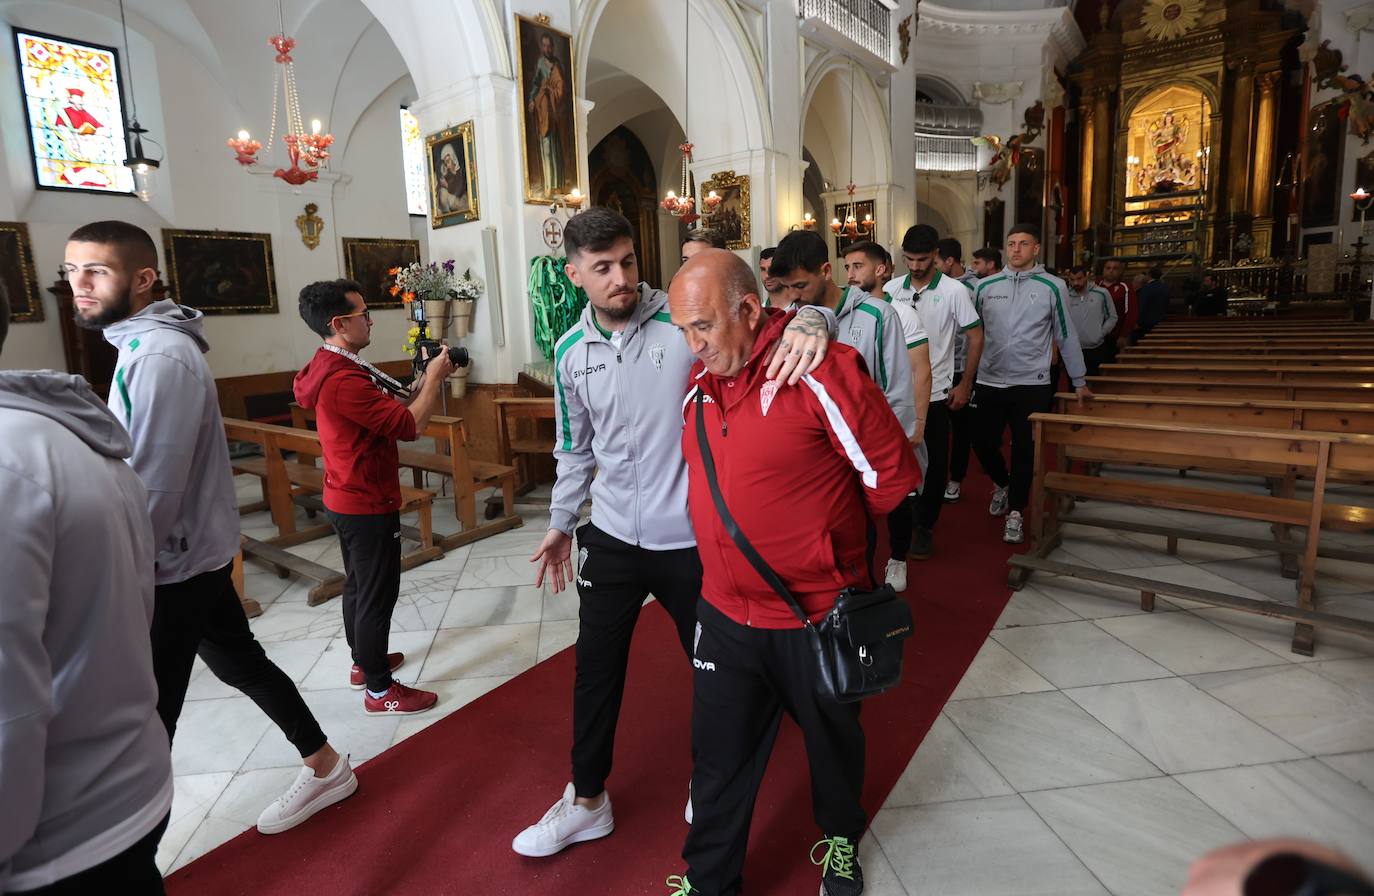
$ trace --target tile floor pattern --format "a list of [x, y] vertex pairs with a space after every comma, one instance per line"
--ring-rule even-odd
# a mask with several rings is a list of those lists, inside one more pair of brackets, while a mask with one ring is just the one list
[[[1292, 624], [1161, 598], [1153, 615], [1140, 612], [1135, 594], [1091, 583], [1038, 575], [1016, 594], [878, 815], [861, 848], [870, 896], [1078, 894], [1177, 895], [1191, 859], [1213, 847], [1244, 838], [1291, 834], [1315, 837], [1356, 856], [1374, 856], [1374, 640], [1320, 632], [1316, 657], [1300, 657], [1287, 650]], [[360, 764], [574, 642], [577, 598], [533, 589], [527, 558], [546, 530], [547, 516], [528, 506], [525, 527], [450, 553], [444, 559], [404, 573], [391, 647], [408, 653], [402, 679], [440, 692], [437, 711], [404, 720], [363, 718], [358, 694], [344, 686], [349, 660], [336, 603], [307, 608], [304, 585], [249, 566], [246, 588], [266, 609], [252, 624], [270, 655], [300, 686], [335, 744]], [[178, 868], [254, 824], [258, 812], [290, 782], [298, 762], [293, 750], [248, 699], [225, 687], [198, 664], [174, 747], [176, 786], [172, 820], [157, 857], [164, 870]], [[1075, 527], [1058, 552], [1064, 559], [1248, 596], [1293, 601], [1293, 583], [1279, 576], [1275, 557], [1247, 549], [1183, 542], [1176, 558], [1162, 552], [1162, 539]], [[1374, 565], [1322, 561], [1318, 592], [1327, 607], [1374, 620]], [[339, 566], [337, 542], [323, 539], [292, 550], [325, 564]], [[1112, 508], [1113, 513], [1155, 523], [1185, 520], [1182, 513]], [[270, 523], [261, 513], [243, 520], [249, 534], [271, 535]], [[451, 503], [435, 506], [436, 527], [452, 530]], [[1264, 536], [1263, 525], [1224, 523], [1225, 531]], [[1340, 544], [1374, 549], [1374, 539], [1335, 535]], [[255, 482], [240, 482], [242, 499], [255, 496]], [[919, 588], [920, 564], [912, 564], [912, 582]]]

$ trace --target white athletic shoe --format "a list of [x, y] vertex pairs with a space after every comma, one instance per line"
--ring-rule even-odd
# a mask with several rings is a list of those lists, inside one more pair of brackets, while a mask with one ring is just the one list
[[1024, 531], [1022, 515], [1019, 511], [1012, 511], [1006, 515], [1004, 527], [1003, 542], [1011, 544], [1019, 544], [1024, 542]]
[[989, 514], [992, 516], [1000, 516], [1005, 515], [1008, 511], [1009, 501], [1006, 487], [994, 488], [989, 506]]
[[529, 857], [544, 857], [554, 855], [570, 845], [605, 837], [614, 830], [614, 822], [609, 794], [605, 794], [601, 806], [592, 810], [576, 804], [574, 786], [569, 782], [562, 796], [544, 815], [538, 823], [527, 828], [513, 839], [512, 848], [516, 853]]
[[907, 585], [907, 565], [904, 559], [893, 558], [886, 563], [885, 582], [893, 588], [898, 593], [905, 592]]
[[357, 789], [358, 781], [351, 768], [347, 757], [341, 755], [334, 769], [323, 778], [316, 777], [314, 771], [307, 767], [302, 769], [287, 792], [266, 808], [259, 817], [257, 827], [261, 834], [269, 835], [284, 832], [304, 822], [317, 812], [352, 795]]
[[691, 793], [691, 785], [689, 780], [689, 797], [684, 812], [684, 817], [687, 824], [690, 825], [693, 823], [693, 805]]
[[943, 500], [948, 503], [954, 503], [959, 501], [961, 497], [961, 483], [958, 481], [949, 481], [944, 491]]

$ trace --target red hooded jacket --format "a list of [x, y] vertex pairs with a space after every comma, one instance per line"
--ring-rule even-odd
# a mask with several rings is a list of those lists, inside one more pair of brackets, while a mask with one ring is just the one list
[[1109, 335], [1109, 340], [1113, 343], [1122, 336], [1129, 336], [1136, 328], [1139, 310], [1134, 290], [1122, 280], [1110, 285], [1099, 279], [1098, 284], [1107, 290], [1113, 301], [1118, 315], [1117, 323]]
[[415, 420], [408, 408], [373, 383], [367, 371], [346, 357], [320, 349], [295, 377], [294, 392], [297, 402], [304, 408], [317, 410], [317, 426], [324, 459], [325, 472], [324, 505], [335, 513], [360, 515], [389, 513], [401, 509], [397, 442], [417, 439]]
[[766, 322], [744, 369], [731, 380], [712, 375], [698, 361], [684, 408], [683, 448], [689, 471], [689, 508], [703, 567], [703, 598], [739, 624], [771, 629], [800, 628], [801, 622], [742, 555], [718, 516], [702, 463], [696, 430], [697, 392], [703, 393], [702, 411], [722, 493], [740, 528], [814, 622], [830, 610], [840, 591], [848, 586], [870, 588], [875, 582], [866, 566], [868, 522], [892, 511], [922, 480], [916, 456], [882, 393], [866, 371], [861, 356], [850, 347], [831, 342], [825, 362], [795, 387], [776, 387], [767, 381], [765, 359], [793, 315], [775, 314]]

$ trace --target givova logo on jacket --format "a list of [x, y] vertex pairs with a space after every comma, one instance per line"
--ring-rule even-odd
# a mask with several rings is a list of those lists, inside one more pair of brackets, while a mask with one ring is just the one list
[[602, 363], [584, 368], [573, 370], [573, 376], [575, 379], [598, 372], [604, 372], [607, 368], [606, 363]]

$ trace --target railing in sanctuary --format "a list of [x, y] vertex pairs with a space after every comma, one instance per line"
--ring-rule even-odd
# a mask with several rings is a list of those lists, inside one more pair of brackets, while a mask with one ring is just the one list
[[887, 63], [892, 62], [891, 39], [891, 22], [893, 6], [883, 0], [797, 0], [797, 12], [800, 17], [817, 19], [844, 37], [858, 45]]
[[1374, 267], [1367, 261], [1357, 268], [1353, 258], [1346, 258], [1336, 263], [1333, 289], [1329, 292], [1309, 293], [1308, 282], [1308, 267], [1305, 259], [1290, 264], [1276, 259], [1258, 259], [1227, 266], [1205, 268], [1206, 272], [1214, 275], [1222, 286], [1227, 286], [1233, 297], [1258, 296], [1284, 304], [1309, 300], [1341, 300], [1356, 306], [1368, 302], [1370, 293], [1370, 274], [1374, 272]]

